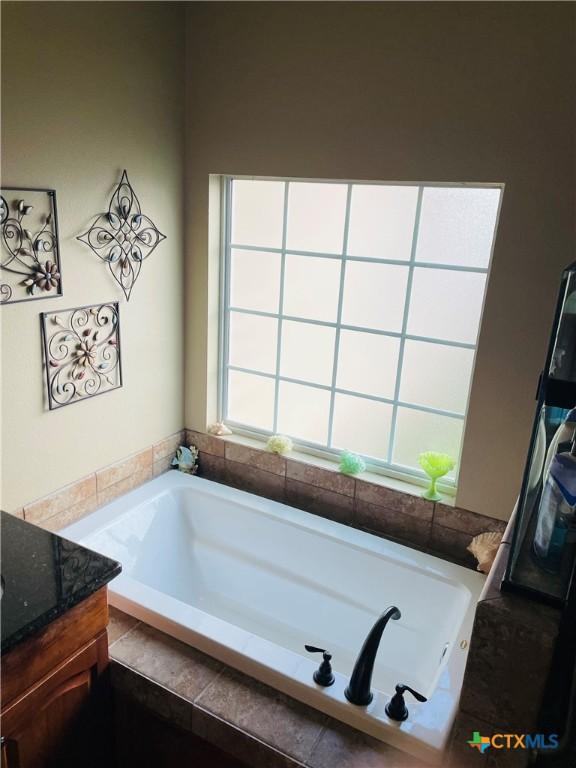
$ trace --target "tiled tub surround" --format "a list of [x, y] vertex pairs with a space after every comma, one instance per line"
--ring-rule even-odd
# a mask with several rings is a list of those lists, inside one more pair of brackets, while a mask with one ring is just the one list
[[[181, 431], [136, 454], [12, 513], [29, 519], [54, 531], [82, 517], [106, 501], [167, 470], [176, 447], [184, 442], [196, 444], [200, 450], [201, 475], [280, 500], [290, 497], [294, 505], [351, 524], [364, 525], [375, 533], [421, 548], [436, 546], [438, 555], [474, 567], [474, 562], [465, 548], [473, 536], [485, 530], [503, 531], [503, 522], [444, 504], [435, 504], [406, 493], [358, 478], [345, 477], [330, 469], [272, 455], [259, 448], [189, 430]], [[449, 768], [475, 768], [478, 756], [466, 743], [473, 729], [489, 733], [503, 731], [501, 701], [505, 701], [506, 717], [518, 731], [528, 731], [534, 727], [559, 621], [559, 613], [516, 596], [501, 594], [499, 586], [509, 552], [512, 524], [511, 520], [479, 602], [461, 699], [451, 741]], [[320, 766], [416, 768], [411, 757], [333, 721], [333, 727], [326, 727], [306, 765]], [[249, 749], [248, 764], [268, 766], [304, 765], [254, 736], [247, 733], [237, 724], [215, 716], [207, 736], [242, 756]], [[147, 702], [181, 703], [181, 693], [155, 686], [146, 666], [141, 667], [135, 691], [145, 688]], [[517, 768], [524, 765], [528, 756], [522, 751], [492, 753], [490, 766]], [[136, 620], [116, 611], [109, 633], [112, 642], [135, 624]], [[363, 514], [355, 515], [355, 507], [375, 512], [371, 525]], [[178, 643], [185, 655], [199, 653]], [[289, 699], [290, 707], [307, 708]], [[161, 635], [171, 647], [177, 641]], [[423, 513], [420, 519], [413, 514], [417, 508]], [[101, 475], [99, 495], [96, 475]], [[281, 695], [269, 688], [272, 698]], [[260, 713], [257, 707], [254, 719], [257, 723]], [[519, 642], [523, 653], [516, 653]], [[386, 761], [380, 754], [386, 750]], [[251, 758], [260, 754], [260, 761]], [[199, 727], [198, 715], [194, 727]]]
[[129, 751], [131, 734], [123, 730], [123, 702], [135, 702], [185, 732], [206, 740], [251, 768], [371, 768], [427, 768], [428, 764], [391, 746], [353, 729], [229, 668], [183, 643], [111, 607], [109, 631], [111, 663], [111, 678], [117, 704], [118, 739], [128, 742], [123, 747]]
[[[514, 515], [508, 524], [494, 564], [486, 581], [477, 608], [458, 714], [456, 718], [451, 738], [447, 768], [478, 768], [478, 753], [466, 745], [473, 731], [480, 731], [484, 736], [499, 733], [528, 733], [537, 731], [538, 717], [561, 619], [561, 610], [528, 600], [522, 596], [499, 591], [509, 555]], [[488, 768], [525, 768], [529, 762], [529, 750], [490, 750]]]
[[256, 446], [238, 442], [236, 438], [226, 439], [186, 429], [187, 444], [195, 444], [200, 451], [199, 464], [201, 476], [287, 504], [338, 522], [353, 526], [472, 568], [476, 568], [476, 561], [466, 548], [475, 535], [487, 531], [505, 532], [506, 522], [442, 503], [430, 502], [420, 496], [421, 489], [415, 487], [414, 492], [392, 488], [394, 482], [382, 477], [382, 483], [341, 474], [328, 464], [312, 463], [272, 454]]
[[[251, 676], [331, 716], [430, 762], [440, 760], [457, 707], [476, 603], [485, 579], [478, 573], [323, 518], [201, 478], [170, 471], [63, 530], [62, 535], [122, 562], [123, 572], [110, 588], [111, 604]], [[399, 606], [403, 617], [387, 626], [373, 676], [374, 699], [368, 707], [354, 707], [343, 694], [360, 647], [379, 614], [390, 604]], [[410, 718], [404, 723], [391, 722], [384, 709], [398, 682], [407, 682], [429, 699], [426, 703], [410, 703]], [[312, 681], [319, 660], [303, 651], [306, 643], [327, 648], [333, 653], [334, 685], [323, 690]]]
[[[158, 716], [230, 753], [253, 768], [425, 768], [428, 764], [338, 722], [235, 671], [112, 607], [109, 629], [112, 683], [117, 694], [139, 703]], [[478, 605], [460, 704], [443, 768], [478, 768], [483, 763], [488, 768], [525, 768], [529, 756], [527, 750], [489, 750], [493, 753], [482, 757], [466, 743], [477, 729], [484, 735], [511, 732], [524, 733], [534, 730], [559, 619], [558, 612], [498, 591], [510, 545], [505, 542], [487, 580]]]
[[13, 514], [46, 529], [57, 531], [114, 499], [169, 469], [175, 450], [184, 440], [184, 431], [179, 431], [133, 455], [105, 467], [47, 496], [27, 504], [22, 508], [9, 511]]
[[471, 568], [477, 567], [475, 560], [466, 548], [476, 534], [486, 531], [504, 532], [506, 522], [452, 506], [448, 503], [433, 503], [422, 498], [418, 487], [411, 493], [407, 486], [384, 477], [367, 479], [342, 475], [327, 462], [296, 460], [275, 455], [248, 441], [239, 442], [236, 435], [229, 439], [189, 430], [182, 430], [127, 458], [101, 469], [47, 496], [27, 504], [22, 508], [8, 511], [40, 526], [55, 531], [81, 518], [99, 507], [169, 469], [176, 448], [183, 443], [196, 445], [200, 451], [199, 463], [201, 476], [287, 504], [338, 522], [356, 527]]

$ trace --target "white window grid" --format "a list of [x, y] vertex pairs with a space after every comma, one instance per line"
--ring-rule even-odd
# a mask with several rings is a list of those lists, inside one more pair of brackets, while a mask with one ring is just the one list
[[[218, 418], [231, 426], [239, 433], [259, 437], [269, 437], [277, 433], [280, 382], [299, 384], [330, 392], [330, 402], [327, 444], [311, 442], [290, 434], [296, 445], [319, 455], [338, 456], [343, 448], [332, 446], [335, 394], [350, 395], [391, 405], [393, 409], [386, 460], [365, 455], [368, 466], [398, 476], [425, 477], [425, 473], [393, 461], [398, 411], [399, 407], [457, 419], [465, 424], [474, 367], [463, 413], [431, 407], [400, 400], [399, 396], [405, 345], [405, 341], [421, 341], [449, 347], [476, 350], [477, 340], [473, 343], [453, 341], [407, 333], [414, 269], [418, 268], [488, 274], [499, 218], [499, 209], [496, 218], [489, 262], [487, 267], [479, 267], [416, 261], [416, 254], [420, 219], [424, 189], [432, 187], [503, 188], [501, 184], [414, 183], [355, 181], [318, 180], [317, 183], [341, 183], [347, 185], [343, 246], [341, 254], [299, 250], [286, 248], [289, 186], [293, 182], [303, 181], [310, 183], [311, 179], [245, 176], [223, 176], [222, 215], [222, 238], [223, 266], [220, 283], [220, 321], [218, 399]], [[373, 184], [418, 187], [417, 201], [410, 256], [409, 260], [354, 256], [347, 254], [352, 188], [362, 184]], [[401, 332], [394, 332], [342, 323], [342, 314], [346, 264], [353, 261], [364, 263], [370, 262], [408, 267], [408, 274]], [[399, 353], [393, 398], [380, 397], [336, 386], [338, 367], [340, 334], [342, 330], [363, 332], [399, 339]], [[284, 182], [282, 244], [280, 248], [254, 246], [243, 243], [233, 243], [231, 239], [232, 187], [234, 181], [247, 179]], [[285, 314], [283, 308], [286, 254], [335, 260], [341, 263], [337, 318], [335, 322], [326, 321]], [[335, 330], [335, 342], [332, 381], [329, 386], [280, 374], [282, 343], [282, 326], [284, 321], [323, 326]], [[269, 312], [232, 306], [230, 298], [231, 250], [277, 253], [281, 257], [279, 300], [278, 312]], [[231, 312], [269, 318], [278, 320], [275, 373], [268, 373], [229, 363], [229, 333]], [[244, 424], [228, 418], [228, 371], [236, 371], [275, 380], [273, 428], [268, 430]], [[449, 487], [457, 484], [460, 455], [462, 451], [462, 439], [454, 477], [443, 477], [441, 484]]]

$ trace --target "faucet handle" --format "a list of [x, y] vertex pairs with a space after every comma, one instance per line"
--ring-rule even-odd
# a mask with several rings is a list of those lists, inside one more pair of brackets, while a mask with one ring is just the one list
[[324, 654], [328, 652], [324, 649], [310, 645], [305, 645], [306, 652], [307, 651], [313, 653], [322, 653]]
[[407, 691], [413, 695], [419, 702], [426, 702], [427, 698], [409, 686], [402, 684], [398, 684], [395, 688], [396, 693], [385, 707], [385, 711], [389, 718], [398, 721], [403, 721], [407, 719], [409, 713], [404, 700], [404, 693]]
[[314, 653], [323, 653], [323, 660], [313, 676], [315, 682], [319, 685], [326, 687], [331, 686], [335, 680], [330, 662], [332, 657], [330, 653], [324, 649], [309, 645], [305, 645], [305, 649], [309, 652]]

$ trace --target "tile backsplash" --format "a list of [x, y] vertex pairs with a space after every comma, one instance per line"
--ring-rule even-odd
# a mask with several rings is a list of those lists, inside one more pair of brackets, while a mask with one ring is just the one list
[[418, 490], [413, 493], [397, 490], [376, 482], [341, 474], [336, 470], [299, 460], [278, 456], [261, 449], [240, 443], [233, 439], [213, 436], [192, 430], [186, 430], [186, 442], [199, 448], [199, 474], [204, 477], [281, 502], [345, 524], [354, 526], [469, 567], [476, 567], [476, 561], [466, 549], [473, 536], [484, 531], [505, 532], [506, 522], [445, 504], [431, 502], [421, 497]]
[[42, 498], [27, 504], [22, 508], [8, 511], [28, 521], [50, 530], [57, 530], [77, 520], [97, 508], [167, 470], [177, 447], [184, 441], [184, 431], [179, 431], [133, 455], [113, 464], [97, 470], [89, 475]]
[[431, 502], [422, 498], [417, 489], [413, 492], [398, 490], [371, 480], [343, 475], [335, 469], [315, 463], [275, 455], [261, 448], [239, 442], [237, 438], [217, 437], [191, 430], [182, 430], [114, 464], [104, 467], [53, 493], [11, 512], [50, 530], [58, 530], [97, 508], [167, 470], [177, 447], [183, 443], [196, 445], [199, 450], [199, 475], [209, 479], [269, 498], [344, 524], [353, 526], [470, 567], [475, 567], [475, 560], [466, 549], [473, 536], [484, 531], [504, 532], [505, 522], [446, 504]]

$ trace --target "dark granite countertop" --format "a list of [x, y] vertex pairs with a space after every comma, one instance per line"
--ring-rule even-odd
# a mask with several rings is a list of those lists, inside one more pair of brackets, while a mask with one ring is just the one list
[[6, 513], [0, 512], [2, 598], [0, 602], [1, 626], [1, 650], [4, 654], [20, 642], [43, 628], [103, 586], [120, 573], [122, 567], [119, 563]]

